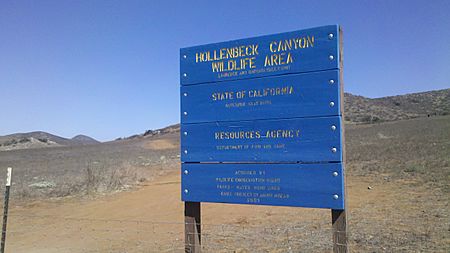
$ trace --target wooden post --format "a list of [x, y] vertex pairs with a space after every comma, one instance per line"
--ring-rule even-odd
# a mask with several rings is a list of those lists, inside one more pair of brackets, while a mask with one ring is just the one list
[[[347, 233], [347, 229], [346, 210], [337, 210], [331, 209], [332, 222], [333, 244], [333, 253], [347, 253], [348, 251], [347, 240], [348, 242]], [[345, 179], [346, 160], [345, 155], [345, 125], [344, 116], [345, 118], [344, 109], [344, 94], [343, 65], [343, 32], [342, 27], [339, 27], [339, 63], [340, 71], [339, 76], [341, 88], [340, 90], [341, 94], [341, 109], [342, 143], [342, 153], [344, 185], [344, 187], [345, 202], [347, 198]], [[348, 206], [344, 203], [345, 208]]]
[[346, 214], [345, 210], [337, 210], [331, 209], [332, 215], [332, 222], [333, 244], [333, 253], [346, 253], [348, 252], [347, 241], [347, 229]]
[[1, 243], [0, 252], [3, 253], [5, 252], [6, 238], [7, 219], [8, 215], [8, 211], [9, 199], [11, 183], [12, 172], [12, 168], [8, 168], [7, 171], [6, 190], [5, 188], [4, 204], [3, 223], [2, 230]]
[[201, 208], [200, 202], [185, 202], [185, 253], [201, 253], [201, 212], [200, 206]]

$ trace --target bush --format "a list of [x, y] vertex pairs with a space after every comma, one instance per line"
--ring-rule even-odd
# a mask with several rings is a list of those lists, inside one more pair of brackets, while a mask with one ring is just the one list
[[49, 142], [48, 141], [48, 139], [46, 138], [38, 138], [39, 141], [45, 143]]

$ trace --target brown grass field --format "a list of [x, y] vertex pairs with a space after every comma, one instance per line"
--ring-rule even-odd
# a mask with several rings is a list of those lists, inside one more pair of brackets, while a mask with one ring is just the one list
[[[14, 171], [8, 227], [6, 252], [184, 252], [183, 204], [180, 199], [179, 150], [178, 132], [152, 137], [145, 137], [86, 146], [60, 147], [5, 151], [0, 152], [0, 168], [13, 167]], [[346, 137], [349, 240], [350, 252], [450, 252], [450, 116], [440, 116], [365, 125], [347, 125]], [[204, 203], [202, 207], [203, 252], [331, 252], [331, 219], [329, 210], [281, 207]]]

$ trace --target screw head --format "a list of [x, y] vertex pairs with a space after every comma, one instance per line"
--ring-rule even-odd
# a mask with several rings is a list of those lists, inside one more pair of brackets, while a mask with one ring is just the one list
[[329, 107], [333, 107], [335, 104], [332, 100], [329, 105], [331, 106]]
[[187, 194], [189, 192], [188, 189], [184, 189], [184, 193]]
[[187, 112], [183, 112], [184, 116], [185, 115], [189, 114]]
[[[333, 199], [337, 200], [339, 197], [337, 194], [334, 194], [333, 197]], [[185, 191], [186, 191], [186, 190], [185, 189]]]
[[338, 152], [337, 151], [337, 148], [335, 147], [334, 147], [330, 150], [334, 153]]
[[331, 32], [328, 36], [328, 37], [330, 40], [333, 39], [334, 36]]
[[331, 128], [332, 131], [335, 131], [336, 130], [336, 126], [334, 125], [332, 125]]
[[333, 176], [335, 177], [338, 176], [338, 172], [333, 172]]
[[188, 134], [186, 131], [182, 133], [185, 135], [186, 137]]
[[187, 77], [187, 73], [183, 73], [183, 76], [186, 77]]
[[329, 55], [329, 60], [334, 60], [334, 56], [333, 55]]
[[184, 174], [188, 175], [186, 174], [188, 174], [188, 170], [184, 170]]
[[184, 94], [183, 92], [183, 96], [185, 96], [185, 97], [189, 95], [185, 92]]
[[329, 84], [334, 84], [336, 82], [332, 79], [330, 79], [329, 82]]
[[187, 154], [189, 152], [186, 150], [184, 150], [184, 153]]

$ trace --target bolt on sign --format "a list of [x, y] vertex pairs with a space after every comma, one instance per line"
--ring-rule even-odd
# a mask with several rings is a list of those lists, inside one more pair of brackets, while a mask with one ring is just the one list
[[186, 202], [208, 202], [324, 208], [345, 211], [344, 162], [343, 88], [342, 77], [342, 34], [339, 26], [331, 25], [316, 28], [185, 48], [180, 49], [181, 146], [182, 200]]

